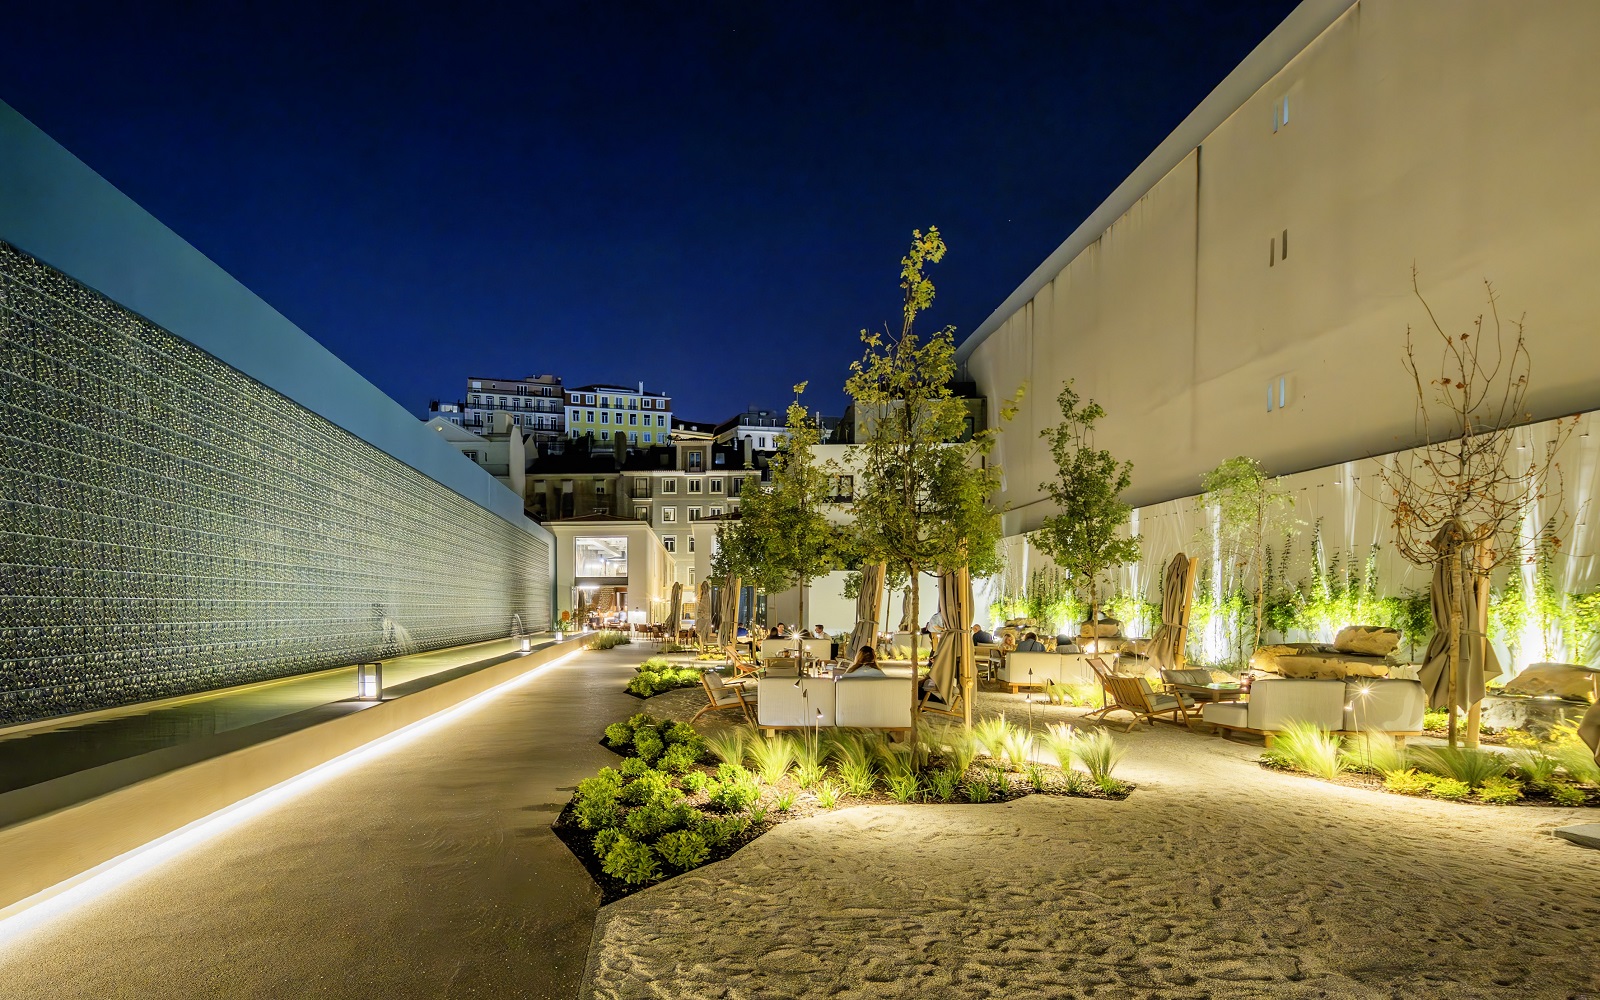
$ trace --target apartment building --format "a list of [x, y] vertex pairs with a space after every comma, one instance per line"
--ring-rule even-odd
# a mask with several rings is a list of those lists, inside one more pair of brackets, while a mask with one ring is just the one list
[[636, 389], [612, 384], [592, 384], [568, 389], [565, 394], [565, 435], [570, 439], [589, 437], [598, 442], [609, 443], [615, 435], [624, 434], [630, 447], [649, 448], [670, 441], [673, 425], [670, 398], [664, 393], [647, 391], [641, 381]]

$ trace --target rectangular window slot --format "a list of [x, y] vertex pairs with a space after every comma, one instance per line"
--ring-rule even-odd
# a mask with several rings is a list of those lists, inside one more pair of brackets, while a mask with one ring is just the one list
[[1269, 238], [1269, 267], [1275, 266], [1276, 258], [1276, 238]]
[[1288, 235], [1286, 229], [1282, 231], [1281, 242], [1281, 253], [1282, 259], [1287, 260], [1288, 242]]

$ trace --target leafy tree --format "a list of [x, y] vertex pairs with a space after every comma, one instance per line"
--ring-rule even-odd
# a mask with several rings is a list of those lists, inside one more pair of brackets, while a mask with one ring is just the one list
[[1141, 543], [1139, 536], [1120, 537], [1117, 530], [1128, 520], [1132, 508], [1119, 498], [1131, 483], [1132, 462], [1118, 462], [1109, 451], [1093, 447], [1093, 433], [1096, 422], [1106, 415], [1103, 407], [1091, 400], [1082, 404], [1068, 379], [1057, 396], [1063, 422], [1040, 433], [1048, 442], [1057, 470], [1056, 480], [1040, 484], [1059, 510], [1045, 519], [1033, 537], [1034, 543], [1069, 575], [1074, 587], [1087, 596], [1091, 622], [1099, 622], [1098, 581], [1104, 570], [1139, 558]]
[[1234, 566], [1241, 581], [1255, 575], [1255, 611], [1254, 646], [1260, 646], [1266, 602], [1267, 564], [1267, 536], [1293, 529], [1293, 497], [1251, 457], [1238, 456], [1224, 461], [1202, 477], [1202, 506], [1216, 508], [1218, 517], [1216, 537], [1217, 556]]
[[[994, 444], [994, 431], [981, 431], [965, 439], [967, 405], [950, 390], [956, 373], [954, 327], [945, 327], [924, 340], [914, 332], [915, 319], [932, 303], [935, 288], [924, 272], [925, 266], [942, 260], [946, 247], [936, 227], [925, 233], [914, 231], [909, 251], [901, 261], [902, 319], [899, 335], [861, 331], [865, 356], [852, 364], [845, 389], [854, 402], [860, 427], [857, 439], [861, 458], [853, 505], [855, 541], [866, 561], [885, 561], [894, 576], [914, 582], [922, 571], [947, 571], [966, 567], [979, 576], [997, 569], [1000, 516], [989, 501], [999, 485], [999, 469], [982, 461]], [[916, 590], [913, 586], [913, 705], [916, 701], [917, 623], [922, 619]], [[999, 416], [1007, 420], [1015, 409], [1010, 401]]]
[[795, 387], [796, 397], [787, 410], [787, 431], [771, 464], [771, 487], [765, 490], [748, 488], [741, 493], [738, 527], [743, 557], [751, 562], [749, 577], [764, 581], [770, 593], [798, 587], [800, 624], [807, 620], [807, 590], [810, 581], [831, 571], [838, 563], [840, 549], [838, 528], [827, 520], [824, 512], [831, 498], [829, 469], [817, 459], [814, 450], [820, 439], [819, 428], [799, 399], [806, 386], [803, 382]]

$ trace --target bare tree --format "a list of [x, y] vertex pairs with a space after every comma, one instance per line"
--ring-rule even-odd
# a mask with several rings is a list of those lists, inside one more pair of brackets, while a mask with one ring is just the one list
[[[1521, 528], [1554, 487], [1555, 498], [1562, 492], [1555, 455], [1576, 424], [1576, 418], [1559, 420], [1541, 450], [1528, 447], [1526, 457], [1519, 455], [1514, 428], [1533, 419], [1526, 408], [1530, 363], [1523, 318], [1502, 322], [1493, 286], [1485, 280], [1486, 307], [1463, 333], [1448, 333], [1422, 295], [1413, 267], [1413, 290], [1428, 318], [1423, 337], [1431, 330], [1442, 351], [1436, 374], [1419, 360], [1414, 330], [1407, 326], [1403, 364], [1415, 387], [1420, 455], [1380, 465], [1379, 478], [1391, 512], [1397, 550], [1412, 564], [1437, 571], [1443, 565], [1455, 578], [1455, 598], [1441, 627], [1448, 628], [1448, 677], [1446, 685], [1450, 746], [1456, 746], [1458, 731], [1456, 712], [1464, 633], [1469, 631], [1482, 663], [1487, 657], [1487, 637], [1480, 622], [1466, 622], [1466, 597], [1471, 587], [1480, 608], [1486, 607], [1490, 575], [1497, 566], [1519, 557]], [[1468, 745], [1476, 743], [1479, 703], [1469, 709]], [[1559, 529], [1552, 523], [1549, 541], [1560, 546]]]

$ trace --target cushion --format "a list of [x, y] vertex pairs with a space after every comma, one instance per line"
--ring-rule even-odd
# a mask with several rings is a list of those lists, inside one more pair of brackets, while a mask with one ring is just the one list
[[1235, 702], [1217, 702], [1204, 705], [1202, 709], [1202, 721], [1213, 724], [1243, 728], [1248, 727], [1248, 708], [1246, 704]]
[[1380, 659], [1341, 653], [1307, 653], [1280, 657], [1277, 660], [1278, 673], [1286, 678], [1343, 679], [1349, 677], [1365, 677], [1378, 678], [1388, 676], [1389, 666]]
[[1401, 633], [1393, 628], [1353, 625], [1341, 629], [1336, 636], [1333, 646], [1336, 652], [1369, 656], [1385, 657], [1396, 649], [1401, 639]]
[[1099, 624], [1095, 625], [1084, 623], [1080, 625], [1079, 636], [1088, 638], [1103, 637], [1116, 637], [1120, 635], [1121, 626], [1118, 622], [1102, 620]]
[[1506, 695], [1551, 696], [1572, 701], [1585, 702], [1593, 700], [1595, 669], [1575, 664], [1544, 662], [1530, 665], [1505, 685], [1501, 693]]
[[1302, 654], [1308, 652], [1332, 652], [1331, 647], [1318, 643], [1284, 643], [1259, 646], [1254, 652], [1248, 664], [1252, 669], [1261, 672], [1275, 674], [1279, 673], [1278, 660], [1282, 657]]

